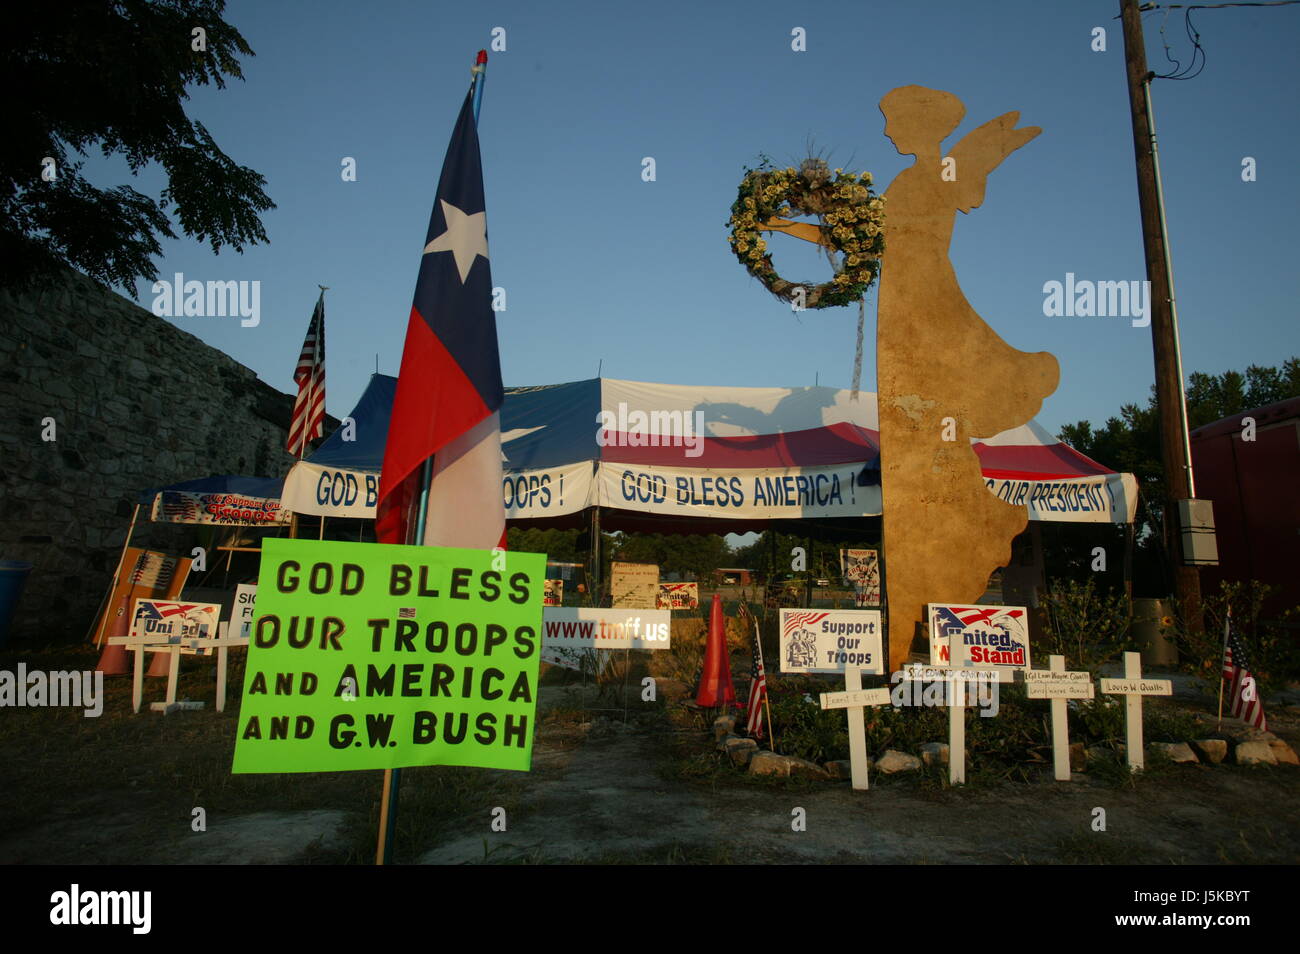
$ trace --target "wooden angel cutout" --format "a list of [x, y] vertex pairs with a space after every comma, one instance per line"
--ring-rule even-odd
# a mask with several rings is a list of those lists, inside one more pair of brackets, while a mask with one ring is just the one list
[[971, 131], [945, 154], [940, 146], [962, 120], [965, 106], [951, 93], [909, 85], [891, 91], [880, 102], [886, 133], [901, 154], [916, 156], [916, 163], [899, 173], [886, 191], [886, 244], [878, 303], [877, 356], [886, 584], [891, 668], [897, 670], [908, 656], [927, 602], [972, 603], [983, 594], [992, 571], [1009, 563], [1012, 539], [1027, 526], [1027, 508], [1002, 502], [987, 489], [971, 442], [1027, 423], [1059, 382], [1059, 367], [1052, 354], [1022, 352], [1008, 345], [971, 307], [960, 287], [948, 256], [956, 211], [968, 212], [984, 202], [987, 177], [1009, 155], [1041, 132], [1037, 127], [1014, 128], [1020, 114], [1011, 111]]

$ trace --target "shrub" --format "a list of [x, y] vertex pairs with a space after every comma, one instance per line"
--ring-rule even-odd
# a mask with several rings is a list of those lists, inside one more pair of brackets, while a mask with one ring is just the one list
[[1131, 609], [1129, 600], [1123, 595], [1098, 592], [1092, 578], [1083, 583], [1071, 580], [1054, 580], [1043, 601], [1050, 625], [1034, 648], [1039, 659], [1044, 663], [1048, 654], [1065, 655], [1067, 668], [1088, 670], [1095, 679], [1103, 666], [1122, 657], [1123, 652], [1137, 650], [1137, 641], [1130, 633]]
[[1284, 687], [1288, 681], [1300, 677], [1300, 642], [1293, 631], [1300, 616], [1300, 607], [1288, 609], [1272, 619], [1261, 619], [1261, 606], [1277, 588], [1257, 581], [1245, 582], [1221, 582], [1218, 593], [1204, 597], [1202, 603], [1204, 627], [1198, 632], [1188, 626], [1184, 610], [1175, 600], [1174, 615], [1165, 621], [1165, 628], [1175, 641], [1180, 653], [1180, 668], [1197, 676], [1211, 694], [1217, 693], [1221, 676], [1224, 639], [1224, 622], [1230, 609], [1235, 633], [1247, 654], [1261, 697]]

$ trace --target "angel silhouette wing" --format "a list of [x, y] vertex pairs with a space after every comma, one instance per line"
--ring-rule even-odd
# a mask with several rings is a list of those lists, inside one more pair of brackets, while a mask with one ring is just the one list
[[947, 155], [955, 161], [956, 208], [964, 214], [981, 205], [984, 199], [987, 176], [1010, 154], [1041, 133], [1041, 127], [1014, 128], [1020, 117], [1019, 111], [1011, 111], [985, 123], [967, 134]]
[[759, 230], [766, 232], [781, 232], [812, 243], [830, 247], [830, 241], [822, 227], [815, 224], [788, 220], [778, 217], [774, 217], [759, 225]]

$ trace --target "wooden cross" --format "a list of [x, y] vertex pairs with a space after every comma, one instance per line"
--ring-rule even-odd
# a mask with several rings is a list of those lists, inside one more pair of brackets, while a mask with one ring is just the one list
[[1050, 670], [1025, 670], [1025, 676], [1027, 697], [1033, 699], [1049, 699], [1055, 779], [1068, 782], [1071, 778], [1069, 754], [1067, 698], [1092, 699], [1095, 695], [1090, 673], [1083, 671], [1065, 671], [1064, 655], [1050, 655]]
[[1014, 680], [1013, 671], [1005, 669], [955, 669], [928, 667], [920, 664], [902, 669], [905, 679], [920, 682], [945, 682], [946, 703], [949, 709], [949, 780], [951, 785], [965, 784], [966, 779], [965, 716], [969, 687], [982, 680], [1006, 683]]
[[866, 790], [868, 786], [868, 776], [865, 734], [865, 707], [890, 704], [890, 691], [886, 688], [865, 690], [861, 688], [861, 668], [850, 666], [845, 669], [845, 692], [825, 693], [820, 694], [821, 709], [847, 709], [851, 768], [851, 787], [856, 790]]
[[1142, 697], [1148, 695], [1172, 695], [1172, 682], [1168, 680], [1143, 679], [1141, 673], [1141, 660], [1139, 652], [1125, 652], [1125, 677], [1121, 679], [1100, 679], [1100, 692], [1126, 696], [1126, 751], [1128, 763], [1131, 773], [1144, 769], [1144, 754], [1142, 712]]
[[217, 711], [225, 710], [227, 653], [229, 647], [246, 647], [250, 641], [248, 637], [227, 636], [227, 622], [220, 622], [220, 638], [208, 639], [196, 638], [186, 640], [182, 643], [160, 643], [158, 636], [133, 636], [111, 637], [108, 644], [125, 646], [134, 653], [132, 702], [134, 712], [139, 713], [142, 703], [144, 652], [170, 652], [168, 680], [165, 702], [152, 704], [150, 709], [166, 712], [197, 707], [177, 702], [176, 695], [180, 655], [199, 652], [211, 648], [217, 649]]

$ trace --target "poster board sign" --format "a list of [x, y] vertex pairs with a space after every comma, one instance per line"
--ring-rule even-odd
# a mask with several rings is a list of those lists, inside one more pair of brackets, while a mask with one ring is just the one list
[[864, 584], [855, 584], [854, 595], [854, 605], [858, 608], [880, 607], [881, 593], [878, 582], [874, 587]]
[[641, 610], [631, 613], [625, 609], [609, 609], [578, 607], [546, 607], [543, 612], [543, 647], [578, 649], [628, 649], [661, 650], [670, 648], [671, 630], [671, 616], [668, 610]]
[[880, 611], [874, 610], [819, 610], [782, 608], [780, 612], [780, 667], [782, 672], [797, 673], [839, 673], [851, 666], [868, 673], [883, 674], [885, 669]]
[[931, 665], [959, 669], [982, 668], [1005, 668], [1011, 670], [1023, 670], [1031, 668], [1027, 611], [1025, 607], [993, 605], [964, 606], [928, 603], [931, 651]]
[[678, 610], [697, 610], [699, 606], [698, 582], [684, 582], [680, 583], [659, 583], [656, 605], [657, 609]]
[[543, 596], [543, 606], [560, 606], [563, 602], [564, 579], [548, 579], [544, 581]]
[[1084, 671], [1035, 670], [1025, 670], [1026, 696], [1031, 699], [1094, 699], [1094, 688], [1091, 673]]
[[251, 638], [251, 625], [255, 615], [257, 584], [239, 584], [236, 589], [232, 612], [232, 621], [235, 625], [236, 631], [235, 635], [245, 638]]
[[844, 577], [845, 584], [866, 584], [880, 590], [880, 552], [876, 550], [840, 550], [840, 576]]
[[98, 646], [111, 627], [111, 623], [120, 616], [130, 613], [136, 599], [153, 597], [174, 599], [179, 596], [187, 580], [192, 562], [190, 558], [173, 556], [139, 548], [127, 547], [122, 558], [122, 569], [98, 622], [94, 639]]
[[655, 609], [657, 600], [659, 583], [659, 567], [655, 565], [613, 562], [611, 566], [611, 588], [612, 606], [616, 608]]
[[151, 510], [151, 518], [154, 522], [192, 524], [239, 526], [267, 526], [288, 525], [293, 514], [281, 505], [280, 500], [275, 498], [250, 497], [223, 493], [196, 493], [185, 491], [162, 491], [155, 496]]
[[156, 637], [157, 644], [180, 644], [180, 652], [206, 655], [210, 650], [192, 641], [218, 638], [221, 604], [149, 599], [136, 599], [129, 634], [135, 637]]
[[355, 770], [440, 764], [529, 771], [535, 725], [545, 555], [530, 553], [274, 538], [263, 542], [253, 636], [249, 647], [232, 773], [268, 773]]

